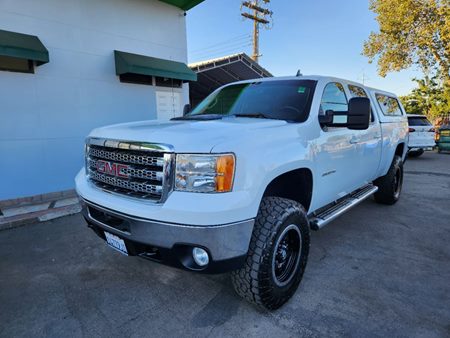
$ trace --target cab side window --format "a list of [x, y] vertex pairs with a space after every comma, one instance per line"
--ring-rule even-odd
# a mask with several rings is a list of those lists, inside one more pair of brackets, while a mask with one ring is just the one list
[[348, 102], [347, 97], [345, 93], [343, 85], [339, 83], [330, 83], [325, 87], [321, 102], [319, 115], [320, 114], [324, 115], [327, 110], [332, 110], [338, 112], [348, 111]]
[[[365, 90], [362, 88], [358, 86], [352, 85], [348, 85], [348, 88], [352, 97], [352, 98], [357, 97], [361, 97], [368, 98], [368, 96]], [[374, 116], [373, 109], [371, 109], [371, 122], [373, 122], [375, 121]]]
[[385, 116], [399, 116], [403, 115], [399, 102], [395, 98], [380, 94], [376, 94], [376, 97], [382, 111]]
[[360, 87], [353, 85], [348, 85], [349, 90], [353, 98], [354, 97], [362, 97], [367, 98], [368, 96], [364, 89]]

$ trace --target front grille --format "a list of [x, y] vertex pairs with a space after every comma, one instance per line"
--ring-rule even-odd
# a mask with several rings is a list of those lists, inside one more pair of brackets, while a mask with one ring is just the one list
[[98, 187], [104, 190], [132, 197], [150, 200], [157, 202], [162, 202], [166, 196], [171, 187], [170, 171], [172, 158], [171, 153], [161, 151], [157, 146], [155, 150], [147, 145], [141, 146], [137, 143], [132, 143], [94, 139], [88, 139], [86, 150], [86, 170], [89, 180]]

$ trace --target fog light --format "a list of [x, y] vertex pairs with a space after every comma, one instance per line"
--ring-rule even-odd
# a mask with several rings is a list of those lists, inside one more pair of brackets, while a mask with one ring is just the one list
[[202, 267], [206, 266], [209, 262], [209, 257], [207, 252], [203, 249], [198, 247], [194, 247], [192, 253], [194, 260], [196, 264]]

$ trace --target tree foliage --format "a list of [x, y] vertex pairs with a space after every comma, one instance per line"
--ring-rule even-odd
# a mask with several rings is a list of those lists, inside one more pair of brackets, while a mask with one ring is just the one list
[[370, 0], [370, 9], [377, 15], [376, 19], [380, 28], [379, 32], [372, 32], [364, 45], [363, 54], [367, 56], [370, 62], [378, 60], [378, 70], [381, 76], [385, 76], [390, 72], [406, 69], [414, 65], [418, 66], [427, 73], [439, 73], [446, 83], [450, 86], [450, 0]]
[[450, 87], [443, 84], [443, 80], [438, 76], [431, 77], [427, 76], [423, 79], [414, 79], [418, 86], [408, 95], [400, 98], [408, 114], [422, 114], [427, 116], [432, 121], [433, 121], [440, 117], [445, 116], [450, 112]]

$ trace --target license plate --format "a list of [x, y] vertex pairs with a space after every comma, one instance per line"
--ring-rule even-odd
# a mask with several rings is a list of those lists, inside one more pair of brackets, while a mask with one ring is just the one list
[[128, 255], [127, 249], [124, 240], [114, 235], [104, 231], [106, 239], [108, 245], [114, 249], [125, 255]]

